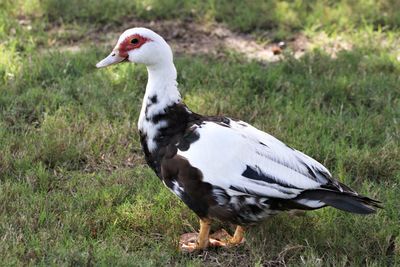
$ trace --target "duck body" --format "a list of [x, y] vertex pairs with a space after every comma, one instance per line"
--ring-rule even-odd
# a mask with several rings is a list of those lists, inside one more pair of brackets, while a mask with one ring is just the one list
[[143, 28], [132, 28], [122, 34], [111, 54], [95, 66], [104, 67], [121, 62], [128, 61], [147, 65], [148, 79], [138, 123], [141, 142], [147, 163], [166, 186], [200, 217], [200, 232], [196, 242], [189, 241], [182, 244], [181, 248], [191, 251], [206, 248], [211, 242], [209, 235], [211, 220], [215, 218], [225, 222], [230, 222], [238, 225], [234, 236], [230, 239], [229, 244], [238, 244], [243, 241], [244, 225], [253, 224], [281, 211], [295, 209], [310, 210], [329, 206], [349, 212], [364, 214], [373, 213], [379, 206], [378, 201], [360, 195], [347, 186], [334, 179], [327, 168], [312, 158], [286, 145], [274, 137], [241, 121], [222, 116], [203, 116], [191, 111], [182, 101], [176, 80], [177, 74], [173, 61], [172, 51], [163, 38], [151, 30]]
[[[244, 122], [225, 117], [215, 117], [203, 116], [192, 112], [180, 101], [150, 116], [143, 117], [149, 123], [153, 123], [152, 128], [159, 128], [151, 141], [143, 127], [140, 131], [141, 142], [147, 163], [167, 187], [201, 218], [213, 218], [239, 225], [253, 224], [279, 212], [294, 209], [311, 210], [327, 206], [329, 203], [347, 211], [359, 213], [371, 213], [372, 209], [362, 204], [367, 198], [358, 196], [355, 192], [332, 178], [330, 172], [322, 165], [308, 156], [286, 145], [272, 136], [255, 128]], [[352, 198], [356, 203], [361, 201], [359, 205], [345, 204]], [[325, 197], [332, 198], [324, 202]], [[151, 142], [152, 151], [148, 148]], [[149, 106], [158, 104], [154, 102]]]

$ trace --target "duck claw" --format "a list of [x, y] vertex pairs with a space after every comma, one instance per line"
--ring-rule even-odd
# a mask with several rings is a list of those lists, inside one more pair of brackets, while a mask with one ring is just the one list
[[179, 250], [185, 252], [192, 252], [201, 250], [206, 249], [209, 247], [229, 247], [244, 243], [244, 238], [239, 242], [232, 242], [233, 238], [225, 229], [221, 229], [216, 232], [210, 235], [208, 245], [205, 247], [200, 247], [197, 243], [198, 233], [186, 233], [181, 235], [179, 243]]

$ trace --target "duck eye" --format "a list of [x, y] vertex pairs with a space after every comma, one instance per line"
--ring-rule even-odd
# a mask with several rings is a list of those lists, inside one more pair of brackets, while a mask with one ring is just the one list
[[131, 41], [131, 44], [136, 44], [140, 41], [136, 38], [133, 38]]

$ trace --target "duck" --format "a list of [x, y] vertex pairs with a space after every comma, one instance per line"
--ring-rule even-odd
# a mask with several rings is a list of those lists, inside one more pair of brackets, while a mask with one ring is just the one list
[[[181, 236], [179, 247], [182, 251], [192, 252], [206, 249], [212, 246], [231, 247], [244, 243], [244, 235], [247, 228], [283, 211], [300, 210], [314, 210], [329, 206], [347, 212], [359, 214], [371, 214], [381, 207], [381, 202], [360, 194], [334, 178], [326, 167], [311, 157], [287, 145], [273, 136], [254, 127], [246, 122], [225, 116], [205, 116], [192, 111], [184, 103], [178, 89], [177, 72], [174, 63], [172, 49], [160, 35], [148, 28], [136, 27], [123, 32], [109, 55], [96, 64], [97, 69], [124, 62], [143, 64], [147, 67], [148, 78], [138, 122], [139, 135], [146, 162], [162, 182], [167, 187], [197, 215], [200, 221], [200, 229], [198, 233], [188, 233]], [[211, 224], [216, 220], [236, 225], [233, 235], [210, 234]]]

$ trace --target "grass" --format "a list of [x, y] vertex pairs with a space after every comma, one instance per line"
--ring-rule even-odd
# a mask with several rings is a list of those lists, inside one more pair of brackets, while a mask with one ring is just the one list
[[[49, 25], [69, 25], [82, 34], [100, 25], [112, 25], [117, 26], [128, 20], [140, 18], [145, 20], [164, 19], [178, 19], [202, 23], [217, 22], [223, 23], [232, 29], [247, 32], [254, 32], [273, 29], [271, 33], [273, 39], [284, 39], [299, 30], [318, 31], [324, 30], [330, 33], [336, 33], [366, 27], [393, 29], [398, 29], [400, 25], [400, 16], [398, 12], [400, 5], [398, 0], [348, 0], [334, 1], [328, 0], [290, 1], [284, 0], [272, 1], [210, 0], [206, 1], [148, 0], [143, 1], [135, 0], [120, 0], [116, 1], [104, 0], [97, 1], [93, 0], [83, 2], [78, 0], [19, 0], [15, 1], [3, 0], [0, 4], [0, 23], [0, 38], [11, 37], [5, 33], [21, 27], [14, 18], [18, 18], [20, 22], [28, 19], [35, 22], [30, 33], [26, 32], [19, 36], [30, 42], [39, 39], [39, 43], [44, 40], [39, 37], [47, 32]], [[30, 40], [26, 39], [28, 34]]]
[[[129, 9], [118, 9], [108, 1], [101, 2], [108, 8], [100, 9], [95, 1], [78, 6], [49, 1], [25, 1], [18, 8], [9, 1], [2, 2], [0, 7], [0, 54], [0, 256], [4, 265], [97, 265], [140, 265], [149, 266], [178, 265], [199, 266], [203, 265], [298, 266], [395, 266], [400, 264], [400, 186], [400, 114], [399, 61], [396, 54], [398, 15], [387, 1], [379, 2], [377, 11], [386, 8], [386, 15], [366, 8], [375, 3], [364, 1], [343, 1], [338, 4], [301, 6], [297, 1], [262, 4], [259, 11], [251, 5], [245, 7], [222, 5], [210, 0], [204, 4], [193, 0], [180, 7], [170, 0], [148, 11], [140, 1], [125, 1], [143, 19], [166, 18], [179, 14], [179, 19], [188, 19], [195, 13], [199, 21], [222, 21], [235, 30], [247, 31], [255, 26], [254, 34], [271, 27], [275, 33], [295, 34], [298, 29], [312, 36], [326, 30], [329, 38], [346, 29], [344, 36], [354, 44], [352, 50], [339, 52], [334, 59], [319, 49], [320, 45], [316, 42], [315, 49], [298, 60], [287, 55], [282, 61], [268, 66], [244, 60], [241, 56], [228, 52], [225, 58], [182, 55], [176, 59], [180, 88], [186, 102], [193, 110], [208, 114], [224, 114], [247, 121], [321, 161], [341, 180], [361, 192], [384, 202], [385, 208], [375, 215], [366, 217], [348, 214], [328, 208], [308, 213], [304, 216], [279, 215], [249, 230], [246, 245], [229, 250], [210, 251], [193, 255], [181, 254], [176, 250], [179, 234], [197, 229], [198, 223], [194, 214], [166, 189], [144, 163], [136, 127], [146, 76], [145, 67], [126, 64], [102, 70], [94, 70], [94, 64], [108, 53], [109, 47], [82, 44], [82, 49], [74, 53], [47, 49], [52, 47], [52, 28], [61, 25], [79, 30], [78, 35], [90, 28], [89, 22], [94, 21], [96, 27], [110, 23], [119, 33], [118, 21], [126, 15], [133, 16]], [[287, 24], [277, 18], [280, 9], [289, 13]], [[361, 5], [365, 8], [354, 17], [344, 15]], [[264, 10], [277, 17], [250, 16]], [[316, 18], [322, 13], [328, 14], [321, 25]], [[214, 225], [215, 230], [222, 226], [231, 227], [221, 223]], [[295, 22], [306, 19], [304, 27]], [[73, 36], [67, 34], [63, 38], [68, 42]], [[196, 6], [200, 12], [191, 11]]]

